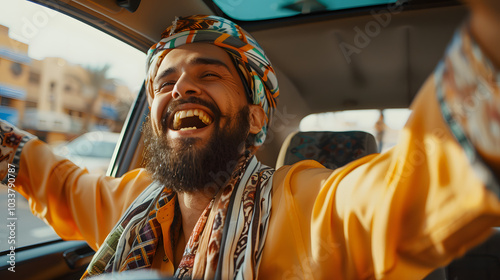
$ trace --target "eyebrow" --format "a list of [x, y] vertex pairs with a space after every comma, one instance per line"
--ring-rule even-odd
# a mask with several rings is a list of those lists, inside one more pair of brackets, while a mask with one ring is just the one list
[[[197, 57], [189, 62], [189, 65], [211, 65], [223, 67], [229, 72], [231, 72], [229, 66], [223, 62], [217, 59], [207, 58]], [[161, 79], [176, 72], [178, 70], [174, 67], [169, 67], [156, 76], [155, 81], [156, 82]]]

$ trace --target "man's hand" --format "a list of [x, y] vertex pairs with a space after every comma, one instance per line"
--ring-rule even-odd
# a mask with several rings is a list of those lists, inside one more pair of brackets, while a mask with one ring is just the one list
[[7, 173], [9, 169], [17, 170], [16, 171], [17, 174], [18, 167], [18, 163], [15, 159], [16, 153], [18, 153], [18, 148], [23, 146], [25, 142], [34, 137], [34, 136], [24, 131], [20, 130], [14, 126], [0, 119], [0, 181], [7, 179]]

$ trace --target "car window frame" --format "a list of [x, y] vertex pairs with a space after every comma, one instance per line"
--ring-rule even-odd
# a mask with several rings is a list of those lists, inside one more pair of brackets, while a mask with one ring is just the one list
[[145, 84], [143, 81], [143, 84], [129, 111], [129, 113], [123, 125], [115, 150], [111, 159], [110, 164], [106, 173], [107, 176], [118, 177], [123, 176], [125, 173], [142, 165], [142, 149], [137, 149], [142, 147], [142, 125], [149, 113], [149, 109], [145, 89]]

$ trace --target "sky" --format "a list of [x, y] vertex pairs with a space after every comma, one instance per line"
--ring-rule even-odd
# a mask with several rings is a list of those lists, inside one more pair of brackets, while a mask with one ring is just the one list
[[60, 57], [72, 63], [94, 68], [101, 67], [107, 63], [111, 65], [109, 72], [109, 78], [115, 78], [121, 80], [134, 92], [138, 91], [144, 79], [145, 67], [145, 54], [138, 50], [102, 32], [64, 15], [24, 0], [0, 0], [0, 24], [9, 27], [9, 36], [16, 40], [29, 44], [28, 55], [32, 58], [40, 60], [46, 57]]

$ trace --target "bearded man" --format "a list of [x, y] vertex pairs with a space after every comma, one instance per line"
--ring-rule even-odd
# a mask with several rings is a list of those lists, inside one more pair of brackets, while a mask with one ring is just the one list
[[[119, 179], [93, 175], [52, 154], [47, 145], [3, 122], [1, 127], [2, 151], [18, 172], [16, 187], [30, 202], [32, 210], [53, 227], [63, 239], [85, 239], [97, 252], [83, 277], [144, 268], [156, 269], [163, 275], [184, 279], [279, 279], [293, 277], [304, 279], [420, 279], [435, 268], [446, 264], [486, 238], [492, 227], [500, 223], [499, 181], [500, 149], [498, 132], [483, 128], [498, 125], [500, 112], [499, 72], [500, 58], [498, 37], [491, 37], [500, 26], [496, 1], [474, 1], [471, 20], [458, 30], [443, 60], [421, 91], [412, 107], [414, 112], [402, 134], [397, 147], [384, 154], [367, 156], [335, 171], [326, 169], [315, 161], [305, 161], [275, 170], [259, 163], [254, 154], [265, 138], [279, 92], [273, 68], [258, 43], [237, 25], [223, 18], [212, 16], [194, 16], [176, 19], [148, 53], [147, 89], [150, 115], [144, 126], [147, 168], [130, 171]], [[475, 100], [482, 110], [462, 110], [466, 100], [474, 97], [480, 89], [482, 98]], [[7, 163], [1, 162], [0, 179], [6, 175]]]

